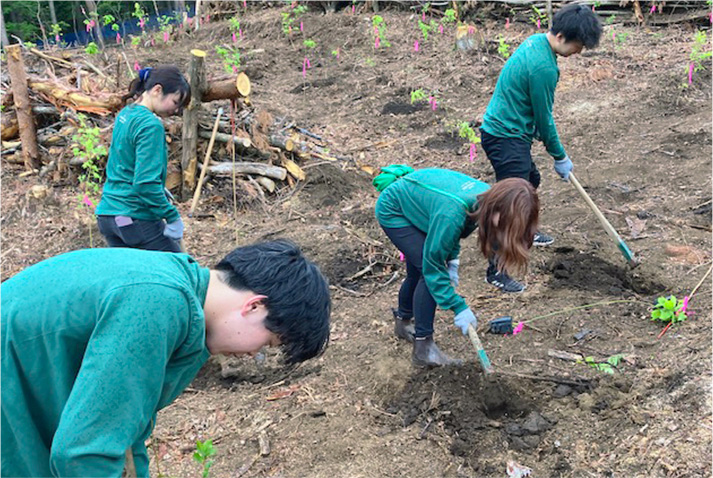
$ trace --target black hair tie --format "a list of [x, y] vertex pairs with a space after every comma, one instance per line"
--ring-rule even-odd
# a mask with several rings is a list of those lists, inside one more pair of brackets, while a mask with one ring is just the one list
[[152, 69], [151, 67], [147, 67], [140, 70], [139, 70], [138, 74], [140, 81], [145, 82], [149, 76], [150, 72]]

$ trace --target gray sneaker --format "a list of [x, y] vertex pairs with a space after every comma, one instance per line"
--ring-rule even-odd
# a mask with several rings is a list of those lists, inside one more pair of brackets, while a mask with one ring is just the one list
[[498, 272], [496, 266], [490, 265], [486, 272], [486, 282], [500, 289], [505, 292], [512, 293], [518, 293], [524, 291], [525, 286], [519, 282], [513, 279], [505, 272]]
[[533, 241], [533, 245], [538, 246], [547, 246], [551, 245], [554, 241], [552, 237], [539, 231], [537, 231], [534, 236]]

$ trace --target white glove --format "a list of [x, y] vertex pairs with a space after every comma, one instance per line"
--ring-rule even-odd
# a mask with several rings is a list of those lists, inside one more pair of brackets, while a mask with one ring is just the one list
[[456, 315], [454, 319], [454, 324], [459, 327], [464, 335], [468, 335], [468, 327], [471, 323], [475, 329], [477, 326], [477, 318], [469, 307]]

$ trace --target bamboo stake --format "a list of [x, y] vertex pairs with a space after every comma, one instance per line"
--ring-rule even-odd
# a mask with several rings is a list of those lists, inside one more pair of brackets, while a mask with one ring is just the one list
[[200, 196], [203, 182], [207, 173], [209, 160], [210, 160], [210, 155], [212, 151], [220, 119], [223, 112], [222, 106], [218, 111], [214, 125], [212, 134], [204, 160], [203, 166], [192, 202], [189, 212], [189, 217], [192, 217]]

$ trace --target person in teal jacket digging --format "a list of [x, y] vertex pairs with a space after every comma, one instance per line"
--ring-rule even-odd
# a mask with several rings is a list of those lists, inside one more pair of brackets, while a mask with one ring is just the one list
[[477, 325], [476, 316], [463, 298], [455, 290], [459, 283], [460, 241], [468, 237], [478, 226], [480, 249], [485, 257], [494, 259], [499, 269], [520, 270], [526, 267], [539, 216], [539, 201], [536, 191], [528, 181], [520, 178], [511, 178], [497, 183], [491, 188], [488, 184], [455, 171], [444, 169], [424, 169], [416, 171], [406, 165], [393, 165], [382, 169], [382, 173], [374, 179], [374, 185], [380, 193], [375, 209], [376, 218], [389, 239], [405, 256], [407, 275], [399, 290], [397, 309], [393, 309], [395, 334], [400, 338], [413, 342], [412, 363], [417, 366], [436, 366], [459, 364], [439, 349], [433, 340], [435, 311], [437, 307], [454, 312], [454, 323], [466, 335], [469, 324]]
[[[495, 172], [496, 181], [516, 177], [528, 180], [535, 188], [539, 187], [541, 176], [531, 156], [531, 145], [534, 139], [541, 139], [548, 152], [554, 159], [554, 169], [562, 179], [567, 180], [573, 164], [560, 141], [553, 117], [554, 96], [559, 76], [557, 55], [567, 57], [581, 52], [584, 47], [590, 49], [596, 47], [602, 34], [602, 27], [597, 17], [588, 6], [572, 4], [560, 9], [554, 16], [550, 30], [545, 34], [535, 34], [526, 39], [506, 62], [501, 72], [493, 95], [485, 113], [481, 130], [481, 144]], [[523, 285], [509, 276], [506, 270], [499, 270], [491, 260], [486, 275], [488, 282], [506, 292], [519, 292], [525, 289]], [[550, 245], [555, 240], [550, 236], [538, 231], [533, 240], [535, 245]]]
[[158, 116], [168, 116], [178, 113], [190, 100], [190, 86], [180, 71], [174, 66], [140, 69], [138, 77], [132, 81], [129, 93], [124, 97], [124, 101], [136, 97], [137, 101], [123, 108], [116, 117], [106, 170], [106, 181], [104, 185], [101, 200], [96, 210], [99, 229], [110, 247], [125, 247], [174, 252], [180, 252], [184, 226], [177, 208], [170, 202], [170, 195], [165, 188], [168, 161], [164, 126]]
[[253, 354], [266, 345], [283, 347], [287, 363], [297, 363], [322, 354], [329, 339], [330, 296], [327, 283], [317, 266], [304, 257], [297, 246], [284, 240], [238, 247], [211, 269], [203, 268], [189, 255], [121, 248], [79, 250], [45, 260], [8, 279], [1, 285], [2, 377], [1, 468], [3, 477], [120, 477], [129, 448], [139, 477], [149, 477], [149, 460], [144, 443], [154, 428], [157, 411], [171, 403], [189, 384], [211, 354]]

